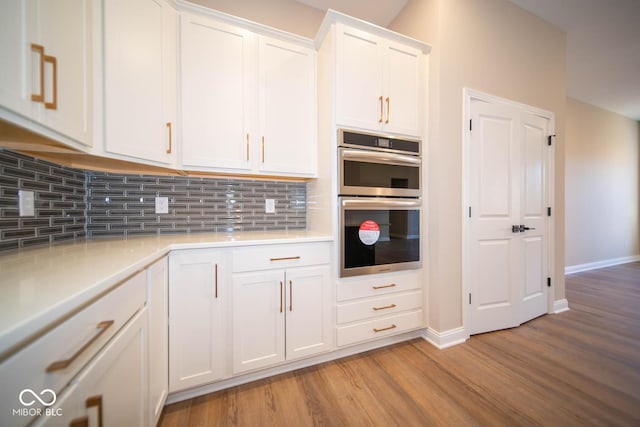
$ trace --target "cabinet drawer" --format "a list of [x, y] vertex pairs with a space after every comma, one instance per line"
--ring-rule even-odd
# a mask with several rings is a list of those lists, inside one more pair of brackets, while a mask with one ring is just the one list
[[375, 277], [375, 278], [368, 277], [363, 279], [358, 278], [354, 280], [350, 279], [340, 281], [337, 286], [337, 301], [344, 301], [353, 299], [377, 296], [397, 292], [418, 289], [422, 287], [420, 271], [412, 271], [410, 272], [398, 273]]
[[258, 247], [242, 248], [235, 249], [233, 252], [233, 272], [241, 272], [280, 268], [286, 268], [329, 263], [330, 255], [330, 243], [299, 244], [267, 245]]
[[[0, 375], [3, 385], [0, 395], [0, 414], [11, 414], [13, 409], [23, 408], [18, 399], [22, 390], [29, 389], [38, 395], [47, 388], [58, 394], [70, 381], [105, 344], [145, 303], [146, 287], [146, 272], [140, 272], [115, 289], [62, 323], [5, 361], [0, 366]], [[5, 419], [11, 424], [22, 425], [27, 419], [18, 416]], [[41, 397], [45, 402], [53, 397], [44, 392]], [[41, 404], [37, 402], [28, 408], [42, 408]], [[32, 394], [26, 394], [24, 400], [34, 400]]]
[[415, 311], [407, 312], [363, 322], [337, 328], [337, 345], [342, 346], [392, 335], [402, 332], [418, 328], [423, 326], [423, 310], [417, 310]]
[[414, 309], [422, 308], [422, 291], [419, 290], [406, 293], [394, 293], [379, 297], [372, 298], [337, 305], [337, 323], [342, 324], [371, 318], [384, 316], [403, 311]]

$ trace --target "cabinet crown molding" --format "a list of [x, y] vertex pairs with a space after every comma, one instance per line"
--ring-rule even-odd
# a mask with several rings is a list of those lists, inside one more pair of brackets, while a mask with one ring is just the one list
[[425, 54], [429, 54], [431, 50], [431, 45], [416, 39], [404, 35], [388, 29], [354, 17], [345, 14], [332, 9], [328, 9], [326, 14], [315, 37], [315, 45], [318, 50], [332, 25], [339, 22], [364, 31], [371, 33], [402, 44], [413, 47], [420, 50]]

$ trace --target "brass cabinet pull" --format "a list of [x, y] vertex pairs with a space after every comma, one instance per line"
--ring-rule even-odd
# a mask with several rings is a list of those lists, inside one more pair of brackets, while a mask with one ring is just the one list
[[83, 417], [76, 418], [71, 420], [69, 424], [69, 427], [89, 427], [89, 420], [87, 416], [83, 416]]
[[266, 137], [262, 136], [261, 141], [261, 162], [264, 163], [265, 159], [265, 138]]
[[284, 257], [270, 258], [270, 261], [274, 262], [275, 261], [295, 260], [297, 260], [301, 258], [300, 256], [294, 256], [290, 257]]
[[395, 329], [397, 326], [394, 324], [391, 325], [391, 326], [384, 328], [376, 329], [378, 328], [373, 328], [373, 331], [377, 333], [378, 332], [380, 332], [388, 330]]
[[289, 307], [289, 311], [291, 312], [293, 308], [293, 301], [292, 284], [292, 280], [289, 280], [289, 289], [290, 287], [289, 294], [289, 300], [290, 304]]
[[396, 286], [395, 282], [394, 284], [393, 282], [392, 284], [376, 286], [371, 287], [375, 290], [387, 288], [391, 288]]
[[373, 310], [376, 311], [387, 309], [394, 308], [396, 307], [396, 304], [390, 304], [390, 305], [379, 307], [373, 307]]
[[98, 427], [102, 427], [103, 425], [103, 410], [102, 399], [103, 401], [102, 395], [98, 395], [96, 396], [92, 396], [86, 399], [86, 408], [88, 409], [94, 406], [98, 408]]
[[284, 282], [280, 281], [280, 313], [284, 312], [283, 311], [283, 283]]
[[114, 323], [114, 320], [109, 320], [107, 321], [102, 321], [97, 324], [96, 329], [99, 331], [91, 337], [84, 345], [73, 354], [70, 358], [54, 362], [46, 368], [46, 372], [52, 372], [65, 369], [74, 361]]
[[249, 161], [250, 155], [249, 147], [250, 137], [249, 133], [247, 133], [246, 136], [246, 160]]
[[388, 97], [386, 97], [387, 111], [387, 117], [385, 123], [387, 124], [389, 123], [390, 115], [390, 98]]
[[45, 102], [44, 104], [46, 109], [53, 109], [53, 110], [57, 109], [57, 60], [54, 56], [44, 55], [44, 62], [52, 64], [53, 88], [52, 86], [53, 94], [53, 98], [52, 102]]
[[380, 96], [379, 98], [380, 110], [379, 123], [382, 123], [383, 121], [383, 96]]
[[167, 154], [171, 154], [172, 152], [172, 123], [167, 121], [166, 126], [168, 130], [168, 147], [166, 151]]
[[44, 47], [41, 45], [31, 43], [31, 51], [36, 52], [39, 56], [40, 89], [38, 94], [31, 94], [31, 100], [35, 102], [44, 102], [44, 84], [45, 86], [44, 77]]
[[214, 275], [215, 293], [215, 297], [217, 300], [218, 296], [218, 265], [216, 262], [214, 270]]

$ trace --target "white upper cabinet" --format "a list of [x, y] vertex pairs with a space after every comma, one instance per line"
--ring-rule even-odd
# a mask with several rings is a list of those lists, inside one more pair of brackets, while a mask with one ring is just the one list
[[336, 23], [336, 125], [344, 127], [348, 127], [420, 137], [422, 131], [423, 107], [425, 86], [422, 82], [421, 74], [423, 53], [419, 49], [393, 41], [379, 35], [348, 26], [342, 23]]
[[181, 166], [185, 169], [197, 169], [233, 173], [313, 177], [316, 173], [316, 53], [310, 42], [298, 43], [259, 34], [253, 31], [257, 28], [246, 28], [236, 23], [183, 11], [180, 21], [180, 128]]
[[91, 144], [91, 19], [91, 0], [62, 0], [53, 2], [45, 0], [3, 0], [0, 4], [0, 54], [4, 63], [0, 70], [0, 117], [24, 127], [74, 146]]
[[250, 128], [254, 89], [251, 85], [251, 72], [256, 66], [252, 64], [255, 38], [251, 32], [219, 21], [188, 13], [182, 13], [180, 23], [180, 94], [181, 110], [180, 119], [181, 165], [195, 168], [218, 168], [233, 171], [249, 171], [251, 156], [250, 148], [251, 140], [257, 138]]
[[287, 173], [305, 176], [315, 176], [317, 167], [316, 154], [317, 147], [316, 116], [316, 50], [262, 36], [259, 39], [260, 134], [260, 158], [259, 171], [267, 173]]
[[176, 42], [177, 18], [175, 9], [161, 0], [105, 0], [103, 4], [104, 64], [103, 72], [104, 102], [104, 149], [108, 153], [153, 163], [169, 165], [175, 162], [176, 88]]

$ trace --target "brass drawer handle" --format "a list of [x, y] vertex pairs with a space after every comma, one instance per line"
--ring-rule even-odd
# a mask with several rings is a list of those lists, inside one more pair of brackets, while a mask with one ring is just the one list
[[57, 84], [58, 86], [57, 77], [57, 61], [56, 57], [48, 55], [44, 55], [44, 62], [52, 64], [52, 69], [53, 85], [52, 89], [53, 91], [52, 102], [44, 102], [45, 108], [50, 109], [57, 110]]
[[284, 282], [280, 281], [280, 307], [279, 312], [282, 313], [283, 311], [283, 283]]
[[214, 270], [214, 275], [215, 293], [215, 297], [217, 300], [218, 296], [218, 265], [216, 262]]
[[166, 154], [171, 154], [172, 152], [172, 124], [171, 122], [167, 122], [166, 125], [168, 133], [168, 147], [166, 150]]
[[396, 307], [396, 304], [390, 304], [390, 305], [379, 307], [373, 307], [373, 310], [376, 311], [387, 309], [394, 308]]
[[383, 122], [383, 96], [380, 96], [379, 99], [380, 110], [380, 114], [378, 122], [381, 123]]
[[373, 286], [372, 288], [375, 290], [389, 288], [395, 287], [397, 285], [394, 283], [387, 285]]
[[390, 98], [388, 97], [386, 98], [387, 108], [387, 117], [385, 123], [386, 124], [390, 123], [389, 122], [390, 116]]
[[292, 284], [292, 280], [289, 280], [289, 286], [290, 290], [289, 295], [289, 303], [290, 301], [289, 309], [290, 313], [293, 309], [293, 295]]
[[86, 399], [86, 408], [88, 409], [95, 406], [97, 407], [98, 415], [98, 427], [103, 427], [103, 400], [102, 395], [95, 395], [97, 396], [92, 396]]
[[109, 320], [107, 321], [102, 321], [97, 324], [96, 329], [99, 331], [91, 338], [79, 349], [73, 354], [70, 358], [54, 362], [46, 368], [46, 372], [53, 372], [65, 369], [72, 363], [94, 342], [111, 326], [114, 324], [114, 320]]
[[378, 332], [380, 332], [388, 330], [395, 329], [397, 326], [394, 324], [391, 325], [391, 326], [384, 328], [379, 329], [375, 328], [373, 328], [373, 331], [377, 333]]
[[40, 85], [40, 89], [38, 94], [31, 94], [31, 100], [35, 102], [44, 102], [44, 87], [45, 83], [44, 72], [44, 55], [45, 57], [44, 48], [42, 45], [35, 44], [31, 44], [31, 51], [36, 52], [39, 56], [39, 71], [40, 77], [39, 81]]
[[298, 260], [302, 257], [298, 256], [293, 256], [291, 257], [282, 257], [270, 258], [270, 261], [274, 262], [275, 261], [279, 261], [294, 260]]

